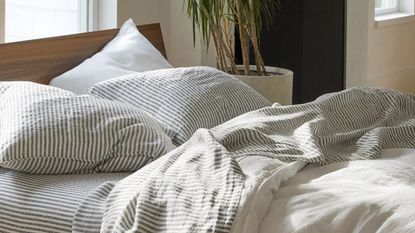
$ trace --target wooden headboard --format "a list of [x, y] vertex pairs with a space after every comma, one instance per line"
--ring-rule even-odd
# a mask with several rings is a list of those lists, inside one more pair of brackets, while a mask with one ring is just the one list
[[[50, 80], [76, 66], [102, 49], [104, 45], [112, 39], [117, 33], [118, 29], [93, 32], [57, 37], [27, 41], [12, 43], [0, 44], [0, 81], [31, 81], [44, 84], [48, 84]], [[160, 26], [160, 24], [151, 24], [147, 25], [141, 25], [137, 27], [143, 35], [166, 57], [166, 53]]]

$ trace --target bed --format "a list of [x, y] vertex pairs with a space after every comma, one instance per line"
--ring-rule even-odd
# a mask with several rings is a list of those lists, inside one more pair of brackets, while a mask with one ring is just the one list
[[[73, 219], [75, 212], [82, 200], [86, 198], [90, 192], [105, 182], [118, 181], [132, 173], [115, 173], [60, 175], [34, 175], [15, 172], [8, 169], [0, 168], [0, 189], [2, 193], [0, 213], [1, 217], [0, 224], [1, 231], [14, 232], [71, 232]], [[118, 29], [110, 30], [23, 42], [0, 44], [0, 81], [30, 81], [48, 85], [51, 79], [74, 67], [103, 48], [117, 33]], [[138, 28], [165, 57], [166, 55], [160, 24], [139, 25]]]
[[[2, 81], [31, 81], [43, 84], [48, 84], [55, 77], [76, 66], [102, 49], [117, 33], [117, 29], [108, 30], [88, 33], [44, 39], [23, 42], [0, 44], [0, 75]], [[138, 26], [141, 33], [165, 56], [167, 56], [161, 31], [160, 24], [151, 24]]]
[[[272, 105], [260, 95], [226, 74], [208, 67], [169, 68], [145, 71], [94, 84], [85, 95], [78, 95], [51, 87], [24, 82], [14, 83], [5, 81], [27, 81], [44, 84], [76, 67], [101, 50], [117, 35], [118, 29], [0, 45], [1, 114], [0, 126], [8, 124], [19, 129], [3, 129], [0, 140], [2, 150], [0, 174], [0, 230], [6, 232], [246, 232], [410, 232], [415, 230], [412, 198], [415, 193], [415, 95], [377, 89], [359, 88], [325, 95], [313, 102], [295, 106]], [[147, 38], [163, 57], [167, 57], [159, 24], [138, 26], [139, 31]], [[48, 160], [45, 155], [53, 155], [64, 150], [59, 148], [86, 149], [85, 155], [71, 154], [72, 160], [61, 166], [61, 160]], [[98, 153], [105, 154], [127, 151], [94, 163], [90, 153]], [[35, 162], [22, 163], [26, 158], [20, 147], [26, 154], [37, 150]], [[90, 144], [106, 144], [101, 142], [116, 144], [120, 147], [88, 148]], [[138, 159], [126, 155], [144, 152], [152, 155]], [[39, 143], [22, 142], [17, 139], [20, 135]], [[88, 140], [75, 140], [84, 133], [91, 133]], [[113, 142], [110, 136], [120, 131], [124, 133]], [[58, 120], [68, 114], [77, 121], [75, 125], [69, 119]], [[134, 137], [144, 131], [151, 133], [151, 137]], [[28, 105], [20, 108], [15, 106], [16, 99]], [[26, 132], [34, 125], [38, 127], [34, 135]], [[67, 139], [55, 135], [66, 135], [65, 127], [71, 129]], [[27, 124], [23, 124], [9, 115], [24, 119]], [[100, 125], [106, 118], [119, 120], [106, 122], [105, 126]], [[131, 144], [148, 139], [139, 147]], [[3, 142], [9, 133], [16, 136]], [[46, 117], [42, 114], [47, 110], [53, 117]], [[56, 144], [61, 146], [49, 149], [48, 144]], [[57, 105], [67, 100], [69, 105]], [[49, 124], [48, 119], [59, 119]], [[50, 140], [43, 135], [53, 135]], [[98, 131], [107, 126], [109, 130]], [[145, 114], [138, 110], [143, 107]], [[89, 127], [94, 130], [84, 132]]]

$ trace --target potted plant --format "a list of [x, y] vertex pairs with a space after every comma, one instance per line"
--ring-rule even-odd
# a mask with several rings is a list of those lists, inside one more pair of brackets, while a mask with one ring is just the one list
[[[187, 3], [187, 12], [192, 22], [194, 43], [196, 36], [196, 29], [200, 29], [201, 39], [207, 49], [212, 41], [216, 51], [216, 56], [217, 68], [233, 75], [249, 85], [263, 95], [272, 101], [278, 102], [282, 104], [291, 104], [292, 94], [293, 73], [287, 69], [265, 66], [260, 49], [260, 36], [263, 25], [270, 26], [272, 22], [275, 11], [280, 5], [279, 0], [185, 0]], [[236, 63], [234, 47], [234, 34], [236, 28], [241, 42], [242, 54], [242, 66]], [[251, 66], [249, 57], [252, 48], [255, 64]]]

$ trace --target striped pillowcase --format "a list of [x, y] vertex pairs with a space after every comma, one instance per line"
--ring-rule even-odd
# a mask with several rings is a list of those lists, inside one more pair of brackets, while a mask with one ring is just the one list
[[0, 167], [31, 173], [47, 174], [109, 172], [134, 171], [161, 156], [174, 148], [169, 135], [173, 136], [170, 131], [145, 112], [123, 103], [101, 99], [90, 95], [82, 95], [78, 96], [68, 91], [48, 86], [25, 82], [2, 82], [0, 86]]
[[167, 69], [138, 73], [120, 78], [106, 81], [96, 84], [88, 91], [92, 94], [107, 99], [116, 100], [127, 103], [151, 113], [154, 117], [170, 126], [178, 135], [172, 140], [177, 146], [188, 140], [195, 131], [200, 128], [210, 128], [218, 125], [228, 120], [247, 112], [269, 106], [272, 104], [262, 96], [241, 81], [232, 76], [213, 68], [205, 67], [191, 67], [185, 68]]

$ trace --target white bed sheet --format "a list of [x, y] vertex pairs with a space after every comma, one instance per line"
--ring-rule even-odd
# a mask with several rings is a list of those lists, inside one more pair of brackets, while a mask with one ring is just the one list
[[383, 232], [387, 233], [400, 232], [415, 232], [415, 149], [392, 149], [383, 151], [383, 157], [378, 160], [373, 160], [346, 162], [337, 163], [321, 167], [307, 166], [286, 182], [282, 183], [278, 191], [273, 196], [271, 204], [265, 217], [259, 226], [259, 232], [264, 233], [295, 232], [319, 233], [330, 232], [342, 233], [357, 232]]

